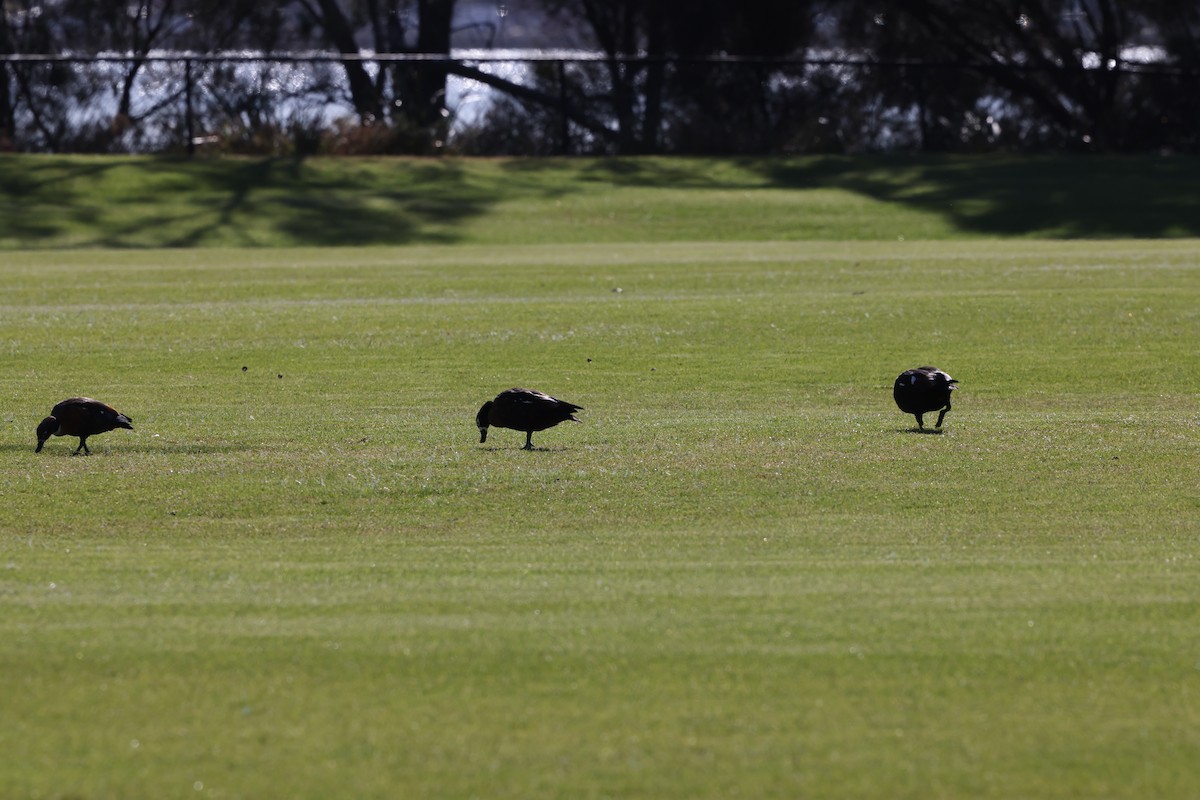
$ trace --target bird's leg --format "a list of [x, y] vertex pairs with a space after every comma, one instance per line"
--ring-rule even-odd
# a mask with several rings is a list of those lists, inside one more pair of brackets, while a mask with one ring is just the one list
[[81, 437], [80, 442], [78, 446], [75, 451], [73, 451], [72, 455], [78, 455], [82, 453], [87, 455], [86, 441], [86, 437]]
[[918, 430], [924, 430], [923, 425], [923, 413], [918, 413], [914, 415], [918, 423]]
[[949, 403], [941, 410], [937, 420], [936, 427], [940, 428], [942, 426], [942, 422], [945, 415], [951, 409], [951, 405]]
[[533, 449], [531, 438], [532, 440], [532, 431], [527, 431], [527, 439], [526, 443], [522, 449], [529, 450]]

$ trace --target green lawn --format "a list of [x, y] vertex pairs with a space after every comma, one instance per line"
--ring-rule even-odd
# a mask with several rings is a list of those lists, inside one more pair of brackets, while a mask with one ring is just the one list
[[[709, 238], [680, 222], [674, 240], [567, 236], [539, 244], [504, 243], [498, 209], [463, 223], [463, 243], [349, 248], [106, 249], [76, 227], [77, 249], [0, 253], [0, 798], [642, 797], [1192, 798], [1200, 755], [1200, 261], [1197, 241], [983, 239], [965, 229], [929, 240], [824, 241], [719, 233], [730, 217], [768, 219], [782, 193], [709, 212]], [[535, 434], [532, 453], [519, 432], [497, 430], [480, 446], [472, 417], [483, 401], [509, 385], [531, 385], [583, 405], [582, 422]], [[103, 398], [133, 418], [136, 429], [91, 438], [92, 457], [70, 457], [76, 439], [53, 439], [35, 456], [34, 426], [56, 401], [77, 393]], [[963, 383], [941, 434], [920, 435], [889, 397], [896, 373], [925, 362], [943, 367]], [[931, 225], [951, 225], [922, 208], [896, 208]]]
[[425, 160], [421, 159], [174, 159], [0, 155], [0, 249], [409, 245], [413, 244], [644, 243], [679, 241], [790, 241], [935, 240], [987, 237], [1062, 238], [1200, 237], [1200, 157], [915, 157], [748, 159], [723, 160], [702, 158]]

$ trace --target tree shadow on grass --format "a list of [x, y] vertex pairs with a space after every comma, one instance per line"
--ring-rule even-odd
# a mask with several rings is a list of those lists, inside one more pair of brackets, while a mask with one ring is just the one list
[[754, 165], [776, 186], [790, 188], [841, 188], [881, 201], [941, 215], [963, 233], [996, 236], [1035, 236], [1053, 238], [1144, 238], [1200, 236], [1200, 158], [1141, 155], [1102, 156], [915, 156], [911, 157], [766, 159]]
[[54, 246], [129, 248], [133, 247], [398, 245], [416, 243], [449, 243], [457, 240], [456, 227], [469, 218], [482, 214], [495, 199], [494, 194], [464, 181], [460, 164], [452, 161], [374, 161], [328, 160], [310, 163], [295, 159], [224, 159], [15, 157], [0, 159], [0, 246], [37, 247], [52, 241]]
[[461, 241], [463, 224], [488, 213], [499, 201], [524, 196], [548, 200], [605, 186], [709, 190], [839, 189], [940, 217], [965, 235], [1065, 238], [1135, 238], [1200, 236], [1200, 158], [1146, 156], [895, 156], [702, 159], [690, 158], [506, 159], [476, 167], [455, 159], [351, 159], [223, 158], [217, 159], [17, 156], [0, 158], [0, 248], [76, 247], [329, 246], [448, 244]]
[[0, 244], [6, 245], [14, 243], [23, 246], [36, 246], [39, 241], [60, 235], [66, 227], [89, 227], [96, 223], [99, 213], [97, 207], [85, 201], [84, 187], [103, 180], [105, 175], [116, 165], [114, 161], [94, 160], [37, 159], [5, 157], [0, 160]]
[[417, 243], [453, 243], [457, 225], [485, 211], [490, 198], [463, 185], [460, 167], [451, 162], [393, 162], [387, 170], [370, 170], [370, 161], [363, 165], [329, 162], [314, 166], [294, 159], [265, 159], [252, 161], [231, 161], [207, 166], [193, 178], [193, 184], [213, 200], [204, 222], [165, 243], [169, 247], [188, 247], [231, 238], [238, 244], [283, 244], [311, 246], [397, 245]]
[[507, 175], [543, 177], [555, 171], [571, 173], [570, 182], [560, 191], [585, 191], [598, 186], [739, 191], [841, 189], [878, 201], [942, 217], [952, 228], [969, 235], [1062, 238], [1144, 238], [1200, 236], [1200, 158], [1145, 155], [995, 155], [927, 156], [866, 156], [748, 157], [716, 159], [651, 157], [586, 159], [575, 163], [558, 159], [514, 159], [502, 163]]
[[404, 169], [388, 169], [384, 175], [362, 167], [350, 172], [340, 169], [303, 168], [295, 160], [259, 162], [248, 166], [246, 175], [232, 175], [220, 192], [229, 197], [216, 225], [229, 226], [236, 218], [250, 214], [270, 220], [279, 235], [300, 244], [323, 246], [346, 246], [369, 244], [451, 243], [458, 238], [453, 231], [469, 218], [482, 214], [493, 199], [486, 193], [472, 188], [463, 180], [462, 169], [456, 162], [400, 162]]
[[[544, 177], [548, 173], [559, 172], [570, 178], [564, 190], [583, 191], [599, 186], [669, 189], [694, 189], [723, 190], [764, 188], [758, 168], [746, 170], [745, 164], [754, 165], [767, 159], [748, 160], [677, 157], [610, 157], [572, 161], [557, 159], [519, 158], [504, 162], [503, 167], [506, 175], [518, 177], [524, 175]], [[538, 185], [545, 185], [540, 179]]]

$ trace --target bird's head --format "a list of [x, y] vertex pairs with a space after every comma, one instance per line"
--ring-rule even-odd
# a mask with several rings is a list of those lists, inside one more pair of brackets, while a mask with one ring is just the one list
[[483, 404], [476, 416], [476, 420], [477, 426], [480, 432], [480, 443], [485, 443], [489, 426], [489, 414], [492, 407], [492, 401], [489, 400]]
[[57, 431], [58, 427], [58, 420], [53, 416], [48, 416], [39, 423], [36, 433], [38, 442], [35, 451], [40, 453], [43, 448], [45, 441]]

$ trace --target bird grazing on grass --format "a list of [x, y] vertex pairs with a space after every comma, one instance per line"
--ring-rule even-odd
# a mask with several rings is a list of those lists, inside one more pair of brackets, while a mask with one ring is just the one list
[[579, 421], [573, 416], [574, 412], [582, 410], [580, 406], [557, 399], [539, 391], [521, 388], [511, 388], [500, 393], [492, 400], [485, 402], [477, 414], [476, 421], [481, 434], [480, 443], [486, 442], [489, 425], [527, 432], [527, 438], [523, 449], [532, 450], [532, 432], [548, 429], [566, 420]]
[[83, 397], [73, 397], [56, 404], [49, 415], [37, 427], [37, 446], [35, 452], [41, 452], [46, 441], [52, 436], [77, 436], [81, 442], [73, 454], [91, 454], [85, 442], [89, 436], [100, 434], [118, 428], [133, 429], [131, 419], [106, 404], [91, 398]]
[[945, 372], [933, 366], [924, 366], [904, 371], [897, 378], [894, 387], [894, 400], [901, 411], [915, 416], [920, 430], [924, 430], [923, 421], [923, 413], [940, 410], [935, 427], [940, 428], [946, 413], [951, 410], [951, 392], [957, 388], [957, 381]]

